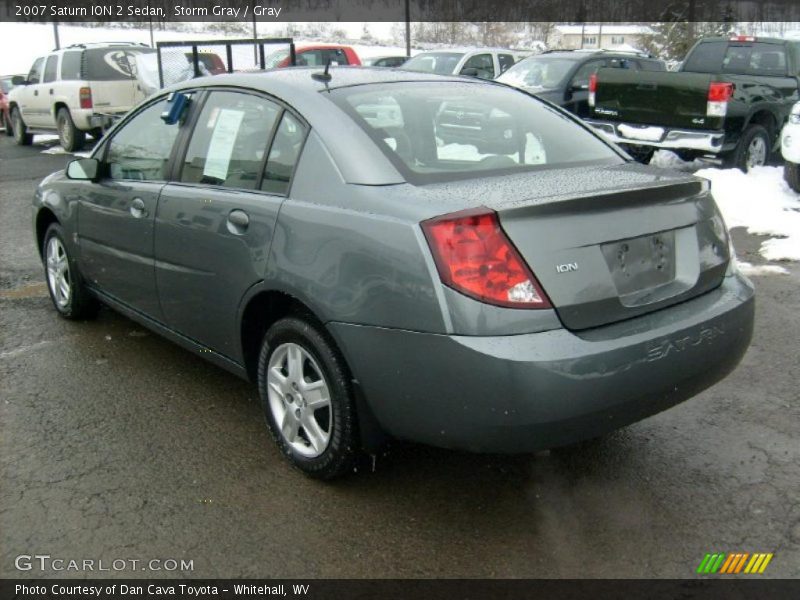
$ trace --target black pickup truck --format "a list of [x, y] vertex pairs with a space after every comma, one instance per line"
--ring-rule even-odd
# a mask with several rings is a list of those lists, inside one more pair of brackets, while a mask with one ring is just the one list
[[590, 82], [590, 102], [592, 113], [587, 122], [609, 138], [625, 147], [637, 159], [647, 163], [657, 147], [673, 150], [684, 160], [705, 157], [715, 158], [724, 165], [746, 170], [765, 163], [773, 151], [778, 149], [780, 132], [790, 113], [793, 104], [800, 99], [800, 42], [780, 39], [737, 36], [732, 38], [705, 38], [694, 45], [677, 72], [636, 71], [604, 68], [599, 70]]

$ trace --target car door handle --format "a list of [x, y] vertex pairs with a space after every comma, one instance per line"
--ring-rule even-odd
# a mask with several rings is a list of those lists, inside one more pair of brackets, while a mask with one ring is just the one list
[[38, 90], [34, 90], [34, 96], [38, 96]]
[[246, 228], [249, 224], [249, 216], [242, 210], [237, 209], [230, 212], [228, 219], [230, 223], [239, 227]]
[[52, 95], [54, 94], [54, 91], [52, 87], [49, 91], [49, 94]]
[[137, 197], [132, 200], [130, 207], [130, 212], [133, 217], [138, 218], [142, 218], [147, 216], [147, 212], [146, 210], [144, 201], [140, 198]]

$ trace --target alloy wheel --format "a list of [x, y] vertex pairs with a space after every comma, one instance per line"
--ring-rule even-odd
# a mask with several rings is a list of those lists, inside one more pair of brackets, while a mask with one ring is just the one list
[[64, 148], [69, 147], [71, 142], [71, 136], [70, 129], [67, 124], [67, 118], [61, 114], [58, 119], [58, 131], [60, 138], [61, 143]]
[[757, 136], [752, 139], [747, 150], [746, 165], [748, 170], [757, 166], [762, 166], [766, 163], [767, 151], [767, 145], [762, 137]]
[[52, 295], [59, 307], [64, 308], [69, 304], [71, 297], [71, 290], [69, 274], [69, 266], [66, 252], [61, 242], [58, 237], [51, 237], [47, 243], [46, 254], [46, 263], [48, 282]]
[[322, 371], [312, 356], [300, 345], [293, 343], [284, 343], [276, 348], [270, 358], [267, 371], [267, 389], [270, 411], [284, 441], [297, 453], [308, 458], [315, 458], [323, 454], [329, 443], [332, 430], [332, 415], [330, 390]]

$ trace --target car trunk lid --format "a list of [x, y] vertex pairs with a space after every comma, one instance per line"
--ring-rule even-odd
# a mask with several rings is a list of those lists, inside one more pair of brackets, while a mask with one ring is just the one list
[[615, 167], [555, 169], [496, 179], [490, 191], [482, 184], [447, 184], [450, 188], [461, 185], [466, 196], [475, 192], [475, 201], [496, 211], [503, 229], [530, 267], [567, 328], [577, 330], [600, 326], [651, 312], [709, 291], [721, 283], [729, 262], [727, 232], [705, 181], [691, 176], [629, 164]]

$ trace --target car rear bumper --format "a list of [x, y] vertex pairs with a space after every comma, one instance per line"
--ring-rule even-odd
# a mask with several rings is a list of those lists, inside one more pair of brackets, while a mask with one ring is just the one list
[[751, 340], [754, 315], [754, 292], [749, 280], [734, 274], [713, 292], [669, 308], [608, 326], [577, 332], [561, 329], [540, 333], [495, 337], [450, 336], [336, 323], [329, 324], [378, 423], [393, 437], [444, 447], [491, 452], [525, 452], [562, 445], [590, 438], [637, 421], [683, 401], [719, 381], [739, 363]]
[[[644, 145], [659, 148], [670, 149], [693, 150], [709, 153], [716, 154], [723, 150], [725, 134], [720, 131], [686, 130], [663, 128], [644, 128], [638, 125], [632, 124], [590, 120], [585, 121], [609, 140], [619, 144], [625, 144]], [[655, 129], [662, 129], [662, 134], [656, 139], [645, 139], [645, 135], [651, 137]], [[642, 133], [637, 135], [637, 130]]]

